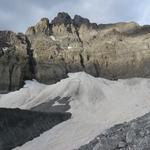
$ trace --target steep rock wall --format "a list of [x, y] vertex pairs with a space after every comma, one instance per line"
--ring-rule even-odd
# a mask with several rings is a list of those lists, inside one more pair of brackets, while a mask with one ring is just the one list
[[54, 83], [62, 79], [67, 77], [67, 73], [70, 72], [84, 71], [94, 76], [112, 79], [135, 77], [150, 77], [150, 26], [140, 26], [136, 23], [132, 22], [127, 23], [103, 24], [98, 25], [94, 23], [90, 23], [90, 21], [77, 15], [73, 19], [66, 13], [60, 13], [50, 22], [47, 18], [43, 18], [34, 26], [28, 28], [25, 34], [16, 34], [12, 32], [2, 31], [0, 33], [0, 76], [3, 80], [0, 81], [0, 88], [2, 91], [15, 90], [22, 86], [24, 80], [34, 78], [41, 82], [49, 84]]
[[30, 51], [30, 43], [25, 35], [21, 34], [16, 34], [10, 31], [0, 31], [0, 91], [2, 92], [6, 92], [10, 90], [16, 90], [23, 86], [23, 80], [28, 79], [32, 79], [34, 75], [34, 72], [32, 68], [33, 64], [32, 55], [32, 51]]

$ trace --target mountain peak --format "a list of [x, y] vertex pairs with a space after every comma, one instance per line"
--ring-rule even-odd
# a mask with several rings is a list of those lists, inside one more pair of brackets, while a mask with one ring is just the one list
[[55, 25], [65, 24], [65, 25], [73, 23], [72, 22], [72, 20], [68, 13], [64, 12], [59, 12], [55, 18], [53, 19], [51, 23]]
[[34, 26], [29, 27], [26, 32], [27, 35], [42, 34], [44, 34], [49, 35], [51, 32], [49, 21], [49, 19], [47, 18], [41, 18], [41, 20]]
[[79, 27], [83, 24], [87, 25], [88, 27], [90, 25], [90, 21], [86, 18], [84, 18], [78, 15], [75, 15], [73, 21], [73, 22], [75, 26]]

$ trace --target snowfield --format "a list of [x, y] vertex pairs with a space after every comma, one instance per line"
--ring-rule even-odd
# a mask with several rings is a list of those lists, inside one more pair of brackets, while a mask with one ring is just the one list
[[112, 81], [101, 78], [96, 78], [89, 75], [83, 72], [73, 73], [68, 74], [68, 78], [64, 79], [57, 83], [52, 85], [47, 85], [41, 84], [36, 81], [26, 81], [25, 87], [17, 91], [6, 94], [0, 95], [0, 107], [14, 108], [17, 107], [24, 109], [29, 109], [45, 102], [47, 102], [56, 97], [71, 97], [70, 100], [71, 109], [68, 111], [72, 113], [72, 118], [56, 126], [50, 130], [42, 134], [38, 137], [24, 144], [23, 146], [15, 148], [15, 150], [70, 150], [78, 148], [82, 145], [87, 143], [92, 140], [98, 135], [103, 132], [108, 128], [116, 124], [131, 120], [140, 116], [141, 116], [150, 111], [150, 79], [136, 78], [120, 80], [116, 81]]

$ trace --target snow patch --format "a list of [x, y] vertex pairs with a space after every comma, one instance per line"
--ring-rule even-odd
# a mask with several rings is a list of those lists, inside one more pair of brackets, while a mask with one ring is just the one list
[[63, 104], [56, 101], [52, 106], [60, 106], [65, 105], [67, 104]]
[[3, 48], [2, 49], [4, 53], [8, 50], [8, 47], [5, 47]]
[[74, 47], [68, 46], [68, 49], [72, 49]]
[[54, 36], [50, 36], [50, 38], [54, 41], [56, 41], [56, 38]]
[[96, 78], [89, 75], [83, 72], [77, 73], [68, 73], [69, 78], [64, 79], [57, 83], [52, 85], [44, 85], [39, 83], [35, 81], [27, 81], [25, 86], [18, 91], [7, 94], [1, 95], [0, 100], [0, 107], [10, 107], [12, 108], [17, 107], [25, 109], [29, 109], [56, 97], [71, 97], [70, 101], [71, 109], [68, 111], [72, 113], [72, 117], [71, 119], [56, 126], [52, 129], [42, 134], [38, 137], [26, 143], [22, 146], [15, 149], [16, 150], [34, 150], [32, 149], [41, 150], [49, 150], [47, 149], [60, 150], [64, 149], [67, 150], [71, 150], [79, 147], [89, 142], [106, 129], [116, 124], [131, 120], [137, 117], [139, 117], [150, 111], [150, 79], [137, 78], [120, 80], [116, 81], [112, 81], [101, 78]]

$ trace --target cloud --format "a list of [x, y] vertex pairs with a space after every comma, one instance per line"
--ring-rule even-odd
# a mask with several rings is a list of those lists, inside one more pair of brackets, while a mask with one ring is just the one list
[[0, 30], [12, 30], [18, 32], [24, 32], [27, 28], [28, 26], [33, 25], [39, 20], [43, 17], [47, 17], [51, 19], [56, 16], [58, 12], [63, 11], [68, 12], [72, 17], [76, 14], [89, 18], [92, 22], [101, 23], [123, 22], [124, 21], [133, 21], [137, 22], [141, 24], [148, 24], [150, 23], [149, 18], [150, 14], [149, 9], [150, 11], [150, 1], [148, 0], [94, 0], [0, 0]]

